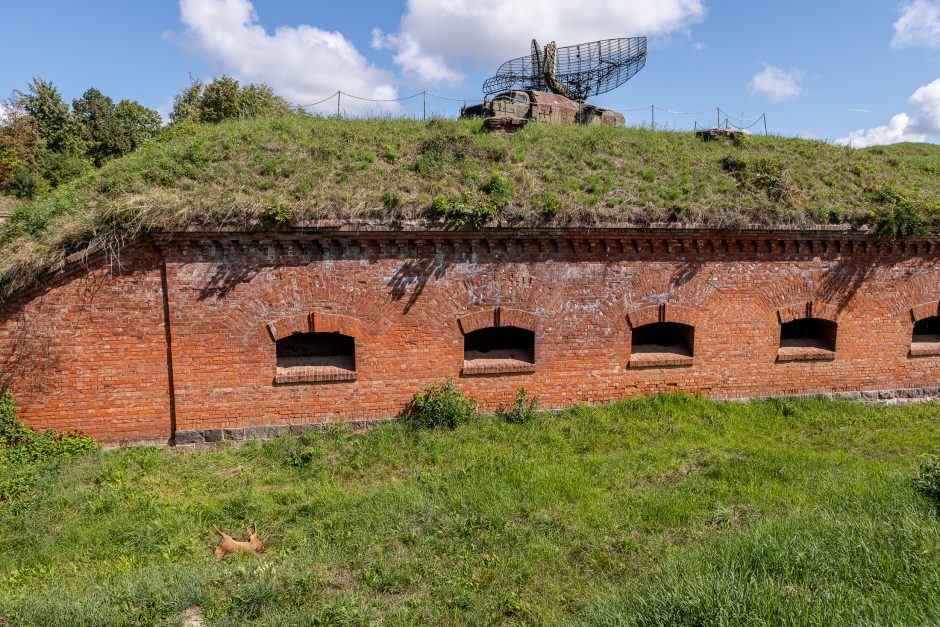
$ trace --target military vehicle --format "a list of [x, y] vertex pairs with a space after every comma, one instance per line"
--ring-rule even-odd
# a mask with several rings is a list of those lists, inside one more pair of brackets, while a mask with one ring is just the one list
[[541, 122], [568, 124], [600, 124], [617, 127], [624, 127], [624, 116], [618, 112], [582, 102], [576, 102], [558, 94], [530, 89], [526, 90], [510, 90], [497, 95], [492, 99], [481, 104], [464, 108], [461, 113], [462, 117], [485, 117], [488, 127], [509, 130], [523, 125], [530, 120]]
[[541, 50], [537, 41], [532, 39], [530, 55], [505, 62], [500, 67], [497, 74], [484, 82], [484, 100], [482, 104], [466, 107], [461, 112], [462, 117], [485, 117], [487, 128], [509, 131], [519, 128], [531, 120], [543, 122], [567, 124], [600, 124], [618, 127], [624, 126], [623, 114], [584, 102], [590, 96], [605, 93], [625, 83], [645, 65], [647, 54], [645, 37], [636, 37], [605, 40], [559, 48], [552, 41]]

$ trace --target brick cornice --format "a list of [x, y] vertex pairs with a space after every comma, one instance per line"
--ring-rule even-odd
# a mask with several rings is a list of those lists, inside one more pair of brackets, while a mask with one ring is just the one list
[[492, 229], [480, 232], [403, 230], [298, 228], [278, 232], [212, 231], [186, 231], [156, 235], [157, 243], [168, 250], [177, 250], [185, 256], [189, 250], [215, 251], [220, 258], [253, 246], [295, 255], [309, 254], [315, 256], [342, 250], [347, 255], [396, 255], [417, 256], [480, 253], [495, 255], [556, 254], [576, 254], [586, 259], [603, 259], [610, 255], [647, 258], [677, 255], [702, 257], [731, 255], [750, 258], [810, 258], [818, 256], [837, 257], [851, 255], [875, 256], [896, 255], [924, 256], [936, 254], [940, 248], [940, 241], [936, 236], [889, 239], [878, 237], [868, 232], [839, 229], [800, 230], [744, 229], [738, 231], [692, 228], [571, 228]]

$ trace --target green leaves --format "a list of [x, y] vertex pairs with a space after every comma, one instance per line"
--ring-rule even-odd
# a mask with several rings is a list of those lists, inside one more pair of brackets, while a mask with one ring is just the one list
[[269, 86], [262, 84], [249, 84], [242, 87], [236, 79], [223, 75], [206, 84], [196, 78], [174, 98], [174, 108], [170, 115], [173, 125], [186, 121], [212, 123], [217, 123], [228, 120], [286, 115], [294, 112], [289, 103], [275, 94]]
[[402, 420], [414, 428], [454, 428], [468, 422], [475, 416], [476, 408], [474, 401], [465, 396], [462, 391], [455, 387], [452, 379], [446, 379], [435, 384], [429, 385], [423, 393], [416, 393], [402, 415]]
[[881, 207], [875, 214], [876, 232], [880, 235], [892, 238], [903, 236], [922, 235], [928, 234], [930, 230], [924, 219], [921, 211], [907, 195], [889, 186], [883, 186], [873, 189], [870, 193], [872, 201]]
[[95, 447], [94, 441], [89, 437], [80, 433], [47, 431], [42, 433], [27, 428], [19, 421], [18, 412], [11, 394], [5, 390], [0, 390], [0, 464], [21, 465], [41, 464], [54, 461], [71, 459], [82, 455]]

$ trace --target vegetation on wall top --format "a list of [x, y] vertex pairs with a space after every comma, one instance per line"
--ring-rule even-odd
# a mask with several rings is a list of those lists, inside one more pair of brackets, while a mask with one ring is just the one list
[[[721, 229], [757, 225], [803, 228], [831, 224], [870, 228], [893, 237], [935, 231], [940, 217], [940, 146], [907, 144], [858, 150], [794, 138], [748, 136], [740, 145], [701, 141], [692, 133], [532, 124], [512, 137], [483, 133], [480, 121], [339, 120], [293, 114], [267, 117], [267, 113], [286, 113], [262, 91], [251, 92], [220, 80], [210, 89], [197, 83], [177, 97], [176, 122], [135, 151], [61, 185], [55, 191], [18, 207], [0, 233], [0, 277], [7, 292], [89, 243], [112, 237], [124, 238], [154, 229], [205, 228], [273, 229], [324, 220], [395, 227], [415, 222], [431, 228], [579, 227], [606, 224], [692, 223]], [[208, 124], [204, 106], [214, 98], [232, 105], [227, 118], [246, 115], [251, 101], [267, 112], [261, 117]]]

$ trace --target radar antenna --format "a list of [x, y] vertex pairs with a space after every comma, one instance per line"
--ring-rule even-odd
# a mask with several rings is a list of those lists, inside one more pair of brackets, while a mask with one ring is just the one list
[[540, 91], [548, 90], [574, 100], [584, 101], [589, 97], [608, 92], [622, 85], [644, 67], [647, 59], [647, 41], [645, 37], [609, 39], [558, 48], [552, 41], [541, 50], [537, 41], [532, 39], [531, 55], [509, 60], [502, 64], [495, 75], [484, 82], [483, 91], [487, 97], [513, 89], [532, 89]]

